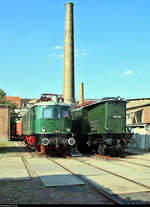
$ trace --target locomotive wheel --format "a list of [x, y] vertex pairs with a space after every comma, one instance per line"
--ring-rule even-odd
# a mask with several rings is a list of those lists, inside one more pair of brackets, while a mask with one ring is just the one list
[[118, 156], [123, 157], [125, 157], [124, 150], [124, 148], [122, 146], [117, 152]]
[[103, 144], [99, 144], [98, 147], [98, 153], [102, 155], [105, 155], [106, 153], [106, 146]]

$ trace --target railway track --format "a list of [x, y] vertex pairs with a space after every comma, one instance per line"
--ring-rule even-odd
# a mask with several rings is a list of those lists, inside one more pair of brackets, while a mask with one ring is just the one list
[[[128, 161], [128, 160], [120, 160], [127, 163], [130, 163], [138, 166], [146, 167], [146, 168], [149, 168], [150, 167], [150, 165], [145, 165], [146, 164], [136, 163], [132, 161]], [[134, 159], [141, 160], [141, 159], [138, 158], [134, 158]], [[147, 161], [149, 161], [148, 159]], [[133, 158], [132, 158], [133, 159]]]
[[[56, 156], [52, 154], [42, 155], [36, 152], [36, 156], [37, 155], [41, 157], [44, 157], [50, 160], [63, 168], [73, 175], [80, 178], [82, 180], [90, 186], [100, 194], [109, 200], [114, 204], [126, 204], [127, 202], [119, 196], [115, 194], [110, 194], [105, 191], [101, 188], [94, 185], [90, 182], [87, 180], [86, 180], [79, 174], [74, 173], [72, 170], [70, 170], [66, 167], [61, 164], [52, 158], [56, 158]], [[76, 160], [89, 166], [91, 166], [103, 171], [110, 174], [114, 175], [130, 182], [134, 184], [140, 185], [141, 186], [145, 188], [147, 188], [147, 193], [149, 193], [150, 191], [150, 187], [149, 187], [146, 185], [140, 183], [131, 179], [129, 179], [123, 176], [119, 175], [115, 173], [110, 172], [110, 171], [103, 168], [104, 167], [99, 167], [88, 163], [82, 160], [81, 161], [79, 157], [75, 158], [76, 157], [71, 157], [67, 155], [67, 156], [62, 157], [68, 159]], [[131, 159], [132, 158], [127, 156], [125, 159], [121, 159], [113, 157], [103, 156], [98, 154], [94, 154], [94, 155], [90, 157], [93, 158], [95, 157], [97, 160], [97, 158], [109, 161], [118, 161], [127, 162], [131, 164], [135, 164], [144, 167], [150, 167], [145, 165], [140, 164], [132, 163], [134, 162], [130, 161]], [[31, 148], [30, 150], [34, 157], [35, 156], [35, 152], [31, 151]], [[23, 144], [21, 144], [21, 146], [26, 146]], [[136, 159], [138, 158], [133, 158]], [[84, 159], [84, 156], [83, 157]]]
[[[134, 158], [130, 156], [127, 156], [123, 159], [116, 158], [114, 157], [106, 156], [98, 154], [95, 153], [93, 156], [94, 157], [99, 158], [103, 160], [118, 161], [120, 161], [133, 164], [134, 165], [145, 167], [150, 167], [150, 165], [147, 165], [139, 163], [132, 162], [131, 159], [143, 160], [143, 161], [147, 160], [145, 161], [150, 161], [147, 159], [148, 160], [144, 159], [135, 157]], [[52, 157], [56, 155], [49, 153], [48, 153], [45, 155], [41, 155], [38, 151], [34, 151], [33, 149], [29, 147], [24, 143], [22, 142], [18, 142], [20, 146], [24, 146], [28, 147], [29, 151], [30, 150], [34, 158], [35, 156], [35, 154], [41, 157], [49, 158], [49, 156], [53, 156]], [[63, 158], [70, 159], [74, 158], [68, 155], [63, 155]]]
[[133, 164], [134, 165], [145, 167], [148, 167], [149, 169], [150, 165], [150, 164], [148, 165], [140, 163], [135, 163], [134, 160], [136, 160], [149, 161], [150, 163], [150, 160], [146, 159], [139, 158], [135, 157], [127, 156], [123, 159], [116, 158], [105, 156], [103, 156], [98, 154], [94, 154], [95, 157], [105, 160], [120, 161]]
[[117, 160], [117, 158], [107, 156], [98, 154], [95, 153], [93, 156], [94, 158], [94, 156], [100, 158], [100, 159], [109, 160]]
[[78, 159], [78, 161], [90, 166], [92, 166], [96, 168], [106, 172], [113, 175], [117, 176], [124, 179], [136, 184], [137, 184], [149, 189], [150, 192], [150, 187], [147, 186], [132, 180], [125, 177], [117, 174], [115, 173], [110, 172], [110, 171], [103, 168], [101, 168], [97, 166], [87, 163], [84, 161]]
[[[124, 204], [123, 200], [122, 202], [120, 198], [117, 198], [117, 196], [113, 196], [109, 194], [103, 190], [93, 185], [89, 182], [87, 180], [85, 181], [85, 179], [81, 178], [83, 177], [78, 174], [76, 174], [72, 171], [65, 167], [61, 164], [49, 157], [46, 158], [50, 160], [51, 160], [51, 161], [60, 166], [69, 172], [73, 175], [76, 176], [81, 179], [85, 182], [89, 185], [100, 194], [107, 198], [108, 199], [112, 201], [112, 204], [122, 204], [120, 205]], [[68, 159], [73, 159], [69, 156], [65, 157]]]
[[[85, 182], [86, 182], [90, 185], [97, 191], [104, 196], [108, 198], [115, 204], [129, 204], [132, 202], [127, 199], [122, 199], [120, 195], [114, 194], [110, 194], [106, 192], [108, 191], [104, 191], [101, 187], [97, 187], [97, 185], [93, 185], [91, 182], [86, 179], [83, 178], [82, 175], [77, 174], [65, 167], [61, 164], [55, 160], [52, 159], [54, 158], [47, 158], [49, 159], [65, 169], [68, 170], [68, 171], [76, 176], [77, 176]], [[102, 170], [110, 174], [114, 175], [123, 179], [130, 182], [131, 183], [141, 186], [147, 189], [147, 191], [143, 192], [149, 196], [150, 191], [150, 187], [149, 187], [145, 185], [130, 179], [127, 179], [126, 177], [118, 175], [118, 174], [113, 173], [108, 170], [98, 167], [97, 167], [94, 165], [87, 163], [83, 161], [79, 160], [79, 158], [74, 158], [68, 157], [68, 159], [76, 160], [82, 163], [88, 165], [86, 166], [91, 166], [96, 168], [100, 170]], [[135, 193], [134, 192], [129, 195], [132, 195], [133, 193], [133, 198]], [[143, 195], [141, 193], [141, 199]], [[140, 195], [138, 197], [140, 200]], [[150, 201], [149, 202], [150, 204]]]
[[[131, 179], [129, 179], [125, 177], [115, 173], [113, 173], [108, 170], [104, 169], [100, 167], [98, 167], [94, 165], [88, 163], [82, 160], [77, 159], [79, 161], [82, 163], [83, 163], [87, 165], [92, 166], [96, 168], [104, 171], [110, 174], [114, 175], [130, 182], [134, 184], [136, 184], [145, 188], [147, 188], [147, 191], [143, 192], [145, 193], [144, 196], [146, 195], [146, 197], [149, 197], [150, 191], [150, 187], [146, 185], [142, 184]], [[118, 196], [114, 195], [113, 197], [122, 204], [130, 204], [130, 200], [128, 203], [128, 201], [124, 199], [123, 200], [121, 199], [120, 201], [120, 196]], [[138, 198], [142, 200], [142, 198], [143, 194], [139, 195], [141, 194], [139, 194]], [[134, 193], [135, 192], [131, 193], [131, 197], [132, 197], [132, 193], [134, 198]], [[150, 203], [150, 199], [149, 198], [147, 202]], [[106, 160], [111, 160], [113, 159], [109, 159], [109, 158]], [[113, 160], [118, 160], [114, 158]], [[131, 164], [136, 164], [134, 163], [133, 163]], [[75, 159], [77, 158], [73, 158]]]
[[38, 152], [34, 151], [31, 147], [28, 147], [25, 143], [21, 141], [20, 143], [18, 140], [17, 145], [21, 147], [25, 147], [28, 153], [29, 152], [30, 153], [32, 157], [36, 157], [37, 154], [39, 156]]
[[[30, 153], [32, 157], [37, 157], [37, 156], [49, 159], [50, 160], [63, 168], [69, 172], [73, 175], [79, 178], [89, 185], [92, 188], [102, 196], [109, 200], [113, 204], [124, 204], [123, 201], [122, 201], [118, 198], [115, 197], [117, 196], [113, 196], [109, 194], [101, 189], [96, 187], [97, 186], [94, 186], [89, 182], [87, 180], [85, 181], [80, 175], [76, 174], [63, 166], [64, 165], [59, 164], [58, 162], [53, 160], [53, 156], [54, 157], [56, 156], [53, 154], [40, 155], [37, 151], [32, 151], [34, 150], [28, 147], [27, 150], [28, 151], [29, 149], [29, 153]], [[28, 172], [31, 177], [35, 176], [33, 172], [25, 158], [23, 158], [23, 161]], [[25, 147], [26, 145], [27, 144], [23, 143], [18, 142], [18, 145], [21, 147]], [[73, 159], [71, 158], [73, 157], [66, 155], [64, 156], [62, 157], [64, 158], [69, 159]]]
[[[109, 161], [115, 161], [114, 165], [115, 164], [117, 163], [116, 161], [126, 162], [127, 163], [138, 166], [148, 168], [150, 168], [150, 164], [149, 164], [135, 163], [134, 160], [148, 161], [149, 162], [150, 160], [146, 159], [144, 159], [136, 157], [126, 156], [123, 160], [121, 157], [121, 159], [113, 157], [105, 156], [97, 154], [94, 154], [94, 155], [90, 157], [93, 158], [100, 158], [102, 160]], [[130, 182], [134, 184], [136, 184], [145, 188], [147, 188], [147, 191], [145, 191], [145, 195], [143, 196], [149, 197], [150, 191], [150, 187], [145, 184], [143, 184], [140, 182], [138, 182], [134, 180], [130, 179], [120, 175], [117, 173], [110, 172], [110, 171], [105, 169], [101, 167], [96, 166], [88, 163], [82, 160], [79, 159], [81, 158], [73, 158], [71, 159], [75, 159], [87, 165], [95, 167], [98, 169], [102, 170], [110, 174], [114, 175]], [[143, 195], [141, 191], [141, 197], [142, 199], [142, 195]], [[150, 204], [149, 198], [148, 201]], [[134, 193], [135, 192], [131, 193], [134, 194]], [[140, 194], [139, 197], [140, 199]], [[110, 162], [112, 163], [114, 162]], [[124, 203], [123, 201], [122, 203]], [[144, 168], [143, 169], [144, 171]]]

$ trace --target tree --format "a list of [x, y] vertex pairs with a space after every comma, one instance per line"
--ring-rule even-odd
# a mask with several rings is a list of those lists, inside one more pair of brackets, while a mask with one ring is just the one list
[[0, 90], [0, 103], [8, 103], [6, 99], [6, 94], [1, 88]]

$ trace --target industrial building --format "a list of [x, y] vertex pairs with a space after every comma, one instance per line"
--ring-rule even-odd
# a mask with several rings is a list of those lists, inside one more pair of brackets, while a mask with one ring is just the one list
[[10, 140], [10, 109], [8, 105], [0, 104], [0, 140]]
[[7, 100], [12, 103], [16, 104], [16, 106], [19, 110], [21, 107], [21, 98], [20, 97], [12, 96], [6, 96], [6, 100]]
[[22, 98], [14, 96], [6, 96], [6, 100], [7, 100], [12, 103], [16, 104], [17, 109], [22, 109], [30, 107], [31, 104], [35, 103], [37, 99], [33, 99], [27, 98], [22, 99]]
[[137, 99], [132, 99], [128, 100], [127, 107], [127, 125], [131, 130], [133, 134], [133, 141], [130, 146], [132, 148], [140, 149], [148, 151], [150, 151], [150, 98], [141, 98]]
[[[7, 100], [12, 103], [16, 104], [16, 108], [17, 107], [15, 110], [16, 114], [17, 112], [19, 116], [22, 117], [22, 116], [27, 108], [28, 108], [38, 100], [36, 99], [28, 99], [30, 98], [26, 99], [28, 98], [24, 99], [19, 98], [21, 97], [10, 96], [6, 96], [6, 100]], [[22, 124], [21, 120], [17, 120], [16, 123], [16, 135], [21, 135], [22, 133]], [[0, 119], [0, 123], [1, 125], [1, 121]]]

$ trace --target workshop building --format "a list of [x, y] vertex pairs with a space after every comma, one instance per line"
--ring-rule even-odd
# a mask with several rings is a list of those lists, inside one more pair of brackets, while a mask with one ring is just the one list
[[150, 98], [142, 98], [140, 99], [132, 99], [128, 100], [127, 107], [127, 125], [131, 130], [133, 134], [133, 138], [132, 142], [130, 146], [132, 148], [142, 149], [143, 150], [150, 151]]
[[0, 140], [10, 140], [10, 109], [8, 105], [0, 104]]

